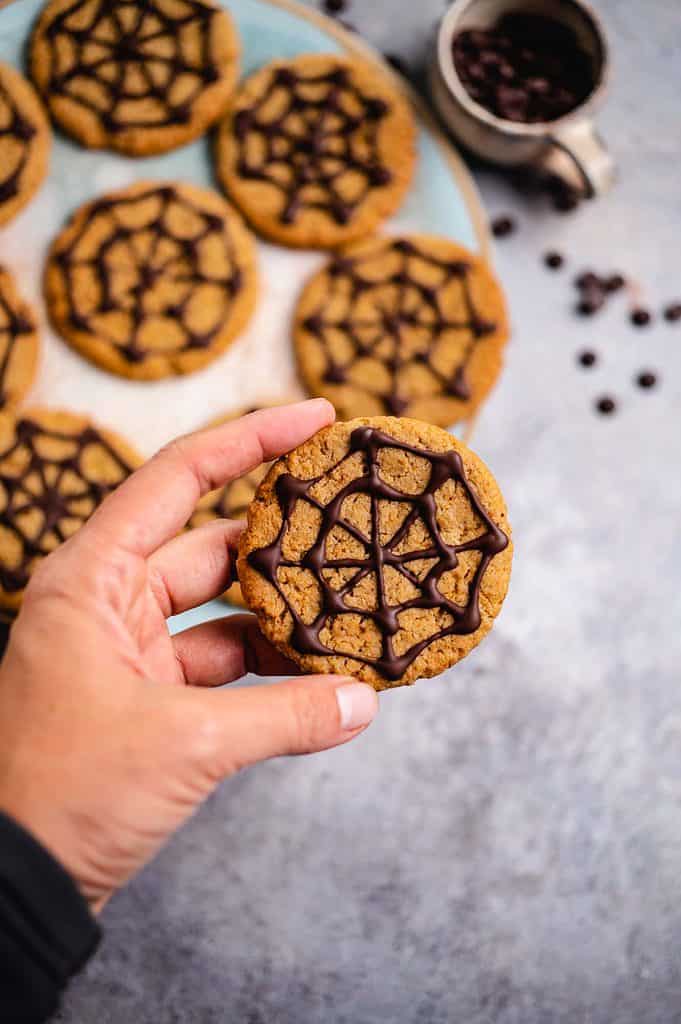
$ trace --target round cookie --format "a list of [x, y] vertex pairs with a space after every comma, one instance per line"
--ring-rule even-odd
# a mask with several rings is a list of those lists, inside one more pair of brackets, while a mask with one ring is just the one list
[[93, 148], [111, 148], [134, 157], [169, 151], [200, 136], [225, 112], [239, 75], [239, 41], [230, 15], [209, 0], [145, 0], [144, 4], [122, 0], [50, 0], [33, 29], [29, 52], [31, 75], [54, 120], [81, 144]]
[[36, 317], [28, 304], [22, 300], [17, 291], [12, 277], [7, 269], [0, 265], [0, 410], [20, 404], [33, 382], [37, 368], [39, 347], [38, 333]]
[[248, 526], [241, 539], [238, 568], [243, 594], [269, 641], [308, 672], [351, 674], [381, 690], [438, 674], [464, 657], [489, 631], [505, 597], [511, 569], [512, 547], [504, 500], [490, 471], [465, 445], [440, 428], [410, 419], [375, 417], [335, 423], [272, 465], [248, 511]]
[[128, 443], [113, 432], [100, 428], [85, 417], [70, 412], [35, 408], [15, 417], [7, 412], [0, 413], [0, 607], [13, 611], [19, 607], [31, 574], [40, 561], [76, 531], [108, 494], [143, 461]]
[[449, 240], [432, 236], [377, 237], [346, 248], [310, 279], [302, 293], [295, 313], [294, 338], [300, 375], [311, 394], [329, 398], [341, 419], [380, 414], [404, 415], [447, 426], [472, 415], [493, 386], [501, 369], [503, 351], [509, 333], [502, 289], [486, 263], [465, 248]]
[[0, 63], [0, 225], [6, 223], [28, 203], [40, 186], [47, 172], [51, 145], [51, 135], [48, 120], [39, 99], [30, 83], [17, 71], [8, 64]]
[[[189, 524], [189, 528], [196, 528], [215, 520], [224, 518], [235, 520], [245, 519], [249, 505], [253, 499], [257, 488], [269, 469], [270, 463], [264, 463], [238, 479], [229, 482], [222, 487], [207, 494], [200, 500]], [[283, 399], [275, 402], [267, 401], [261, 402], [231, 414], [214, 419], [208, 423], [206, 427], [216, 427], [263, 408], [284, 404]], [[235, 582], [221, 595], [223, 599], [234, 605], [246, 607], [239, 583]]]
[[378, 68], [360, 59], [327, 54], [305, 55], [289, 60], [277, 60], [260, 69], [245, 82], [235, 97], [229, 116], [220, 127], [216, 150], [218, 176], [227, 192], [257, 230], [277, 242], [298, 247], [331, 248], [368, 234], [399, 207], [412, 179], [415, 162], [415, 124], [409, 105]]
[[256, 253], [253, 239], [236, 212], [218, 193], [189, 184], [141, 182], [81, 206], [54, 242], [46, 265], [45, 284], [47, 305], [55, 329], [84, 356], [108, 371], [133, 379], [148, 380], [192, 372], [214, 360], [244, 328], [254, 309], [257, 289]]

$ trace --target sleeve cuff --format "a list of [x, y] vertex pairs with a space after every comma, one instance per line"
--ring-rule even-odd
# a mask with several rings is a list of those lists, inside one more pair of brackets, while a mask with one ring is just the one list
[[[15, 962], [11, 964], [3, 957], [17, 990], [9, 994], [18, 1000], [23, 999], [28, 1012], [31, 997], [40, 1006], [56, 1005], [60, 992], [96, 949], [101, 937], [101, 930], [72, 878], [58, 862], [34, 837], [11, 818], [0, 812], [0, 946]], [[21, 1016], [17, 1020], [43, 1019], [41, 1017]], [[0, 971], [0, 985], [5, 986], [5, 979]]]

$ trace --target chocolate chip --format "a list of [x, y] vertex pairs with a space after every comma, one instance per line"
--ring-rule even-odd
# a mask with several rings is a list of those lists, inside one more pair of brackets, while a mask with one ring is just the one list
[[564, 263], [564, 257], [558, 251], [548, 251], [544, 257], [544, 262], [547, 267], [551, 269], [558, 269], [562, 267]]
[[681, 319], [681, 302], [675, 302], [667, 305], [664, 310], [664, 318], [671, 323], [675, 322]]
[[506, 237], [512, 234], [516, 229], [516, 224], [513, 218], [507, 215], [500, 215], [492, 220], [491, 225], [493, 235], [498, 238]]
[[576, 305], [576, 310], [579, 315], [586, 316], [592, 315], [598, 311], [603, 304], [603, 297], [595, 294], [583, 299]]
[[344, 12], [349, 6], [348, 0], [322, 0], [321, 6], [325, 13], [335, 15]]
[[616, 273], [605, 279], [605, 287], [608, 292], [615, 292], [620, 290], [625, 284], [625, 279], [623, 275]]
[[657, 375], [651, 371], [643, 371], [636, 377], [636, 382], [638, 386], [644, 389], [649, 389], [654, 387], [657, 382]]
[[604, 415], [609, 415], [615, 412], [616, 408], [616, 403], [614, 399], [609, 396], [603, 396], [596, 400], [596, 408], [598, 412]]
[[651, 314], [648, 310], [642, 307], [634, 308], [630, 313], [630, 320], [633, 325], [641, 327], [649, 325], [652, 319]]
[[574, 283], [577, 288], [581, 290], [596, 287], [600, 287], [600, 278], [593, 271], [584, 271], [576, 277]]
[[594, 366], [597, 361], [597, 354], [591, 350], [584, 350], [579, 354], [578, 359], [580, 365], [586, 368]]

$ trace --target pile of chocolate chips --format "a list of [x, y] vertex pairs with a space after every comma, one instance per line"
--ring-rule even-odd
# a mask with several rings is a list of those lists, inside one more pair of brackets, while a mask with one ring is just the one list
[[593, 74], [589, 56], [580, 48], [576, 35], [569, 27], [553, 19], [534, 14], [507, 13], [488, 29], [465, 29], [456, 34], [451, 45], [457, 75], [471, 97], [499, 118], [517, 122], [531, 123], [553, 121], [578, 106], [593, 89]]

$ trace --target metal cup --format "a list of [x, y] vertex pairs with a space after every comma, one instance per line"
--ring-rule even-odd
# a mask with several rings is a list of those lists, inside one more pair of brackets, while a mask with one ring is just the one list
[[[437, 29], [428, 70], [430, 89], [435, 105], [451, 131], [470, 151], [488, 161], [505, 166], [533, 165], [558, 176], [584, 195], [591, 196], [607, 191], [615, 177], [614, 161], [592, 124], [592, 115], [604, 97], [609, 77], [610, 60], [603, 26], [593, 9], [583, 0], [456, 0], [445, 13]], [[499, 118], [471, 98], [457, 75], [452, 52], [452, 40], [459, 31], [469, 28], [490, 28], [502, 15], [511, 12], [532, 13], [553, 19], [571, 28], [592, 63], [593, 89], [581, 104], [561, 117], [548, 122], [522, 123]]]

